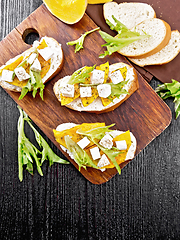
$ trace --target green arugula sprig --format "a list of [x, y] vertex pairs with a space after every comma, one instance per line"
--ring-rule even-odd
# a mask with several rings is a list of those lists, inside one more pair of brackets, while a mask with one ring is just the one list
[[158, 86], [155, 90], [161, 98], [165, 100], [166, 99], [170, 97], [174, 97], [175, 108], [175, 112], [176, 118], [175, 116], [176, 120], [180, 114], [180, 83], [177, 81], [173, 79], [172, 78], [172, 83], [165, 83], [161, 85]]
[[139, 35], [141, 34], [135, 31], [131, 31], [123, 24], [119, 21], [112, 15], [113, 20], [115, 21], [116, 25], [112, 24], [109, 20], [106, 20], [106, 22], [110, 27], [111, 30], [114, 30], [118, 32], [118, 35], [115, 37], [113, 37], [105, 32], [101, 31], [99, 31], [99, 32], [101, 36], [106, 42], [102, 47], [104, 46], [107, 47], [107, 51], [106, 51], [102, 54], [99, 55], [99, 58], [103, 58], [108, 55], [110, 55], [115, 52], [119, 50], [133, 42], [138, 40], [150, 37], [151, 36], [145, 33], [143, 34], [145, 35]]
[[75, 53], [79, 51], [81, 50], [79, 49], [83, 49], [83, 45], [85, 37], [89, 34], [100, 29], [99, 27], [90, 31], [88, 31], [81, 35], [81, 37], [74, 41], [71, 41], [66, 43], [67, 45], [71, 45], [71, 46], [75, 45]]
[[[26, 168], [29, 173], [33, 175], [33, 162], [35, 161], [38, 172], [43, 177], [43, 173], [41, 167], [43, 163], [45, 160], [49, 160], [49, 163], [50, 167], [53, 163], [57, 162], [55, 163], [70, 164], [67, 161], [59, 157], [54, 153], [45, 140], [34, 127], [31, 123], [31, 121], [26, 113], [18, 106], [18, 107], [20, 114], [18, 121], [18, 156], [19, 176], [19, 180], [22, 181], [23, 179], [23, 166], [27, 165], [26, 166]], [[40, 148], [40, 150], [33, 145], [26, 136], [24, 132], [24, 127], [25, 121], [27, 122], [32, 129], [35, 135], [35, 138]]]
[[68, 84], [72, 84], [72, 85], [77, 83], [81, 83], [85, 82], [86, 79], [90, 77], [90, 75], [89, 74], [94, 70], [95, 66], [95, 65], [92, 67], [88, 67], [86, 66], [80, 69], [79, 69], [72, 74], [69, 81], [68, 80]]
[[33, 91], [32, 94], [35, 99], [36, 94], [39, 88], [39, 94], [42, 100], [43, 100], [43, 92], [45, 85], [44, 85], [41, 77], [40, 72], [37, 72], [30, 70], [29, 75], [30, 73], [30, 78], [27, 83], [22, 89], [21, 94], [19, 98], [20, 101], [29, 91]]
[[74, 160], [78, 165], [79, 167], [79, 172], [81, 169], [82, 166], [85, 170], [87, 166], [92, 167], [98, 169], [98, 168], [93, 162], [89, 156], [86, 152], [85, 150], [84, 150], [75, 142], [67, 135], [66, 137], [65, 135], [65, 142], [67, 147], [69, 151], [73, 154]]
[[97, 140], [103, 139], [101, 138], [108, 132], [112, 131], [113, 130], [108, 129], [116, 124], [110, 124], [112, 125], [97, 128], [87, 131], [83, 131], [80, 129], [77, 130], [77, 133], [87, 137], [95, 144], [99, 147], [101, 151], [105, 153], [107, 156], [112, 162], [116, 168], [119, 174], [121, 174], [121, 169], [119, 165], [117, 163], [115, 158], [122, 152], [117, 149], [117, 148], [108, 149], [103, 147], [99, 144]]

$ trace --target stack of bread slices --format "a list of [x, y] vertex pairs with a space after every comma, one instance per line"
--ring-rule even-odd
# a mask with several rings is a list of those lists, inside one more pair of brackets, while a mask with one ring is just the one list
[[156, 14], [153, 8], [149, 4], [143, 3], [123, 3], [109, 2], [104, 5], [103, 11], [104, 13], [104, 18], [109, 20], [111, 23], [115, 24], [112, 15], [118, 20], [131, 30], [139, 32], [141, 34], [145, 33], [151, 36], [150, 37], [136, 41], [132, 43], [118, 51], [121, 54], [129, 58], [129, 60], [136, 64], [140, 66], [155, 65], [160, 65], [168, 63], [176, 57], [180, 51], [180, 34], [178, 30], [171, 31], [171, 28], [169, 24], [163, 20], [156, 18]]

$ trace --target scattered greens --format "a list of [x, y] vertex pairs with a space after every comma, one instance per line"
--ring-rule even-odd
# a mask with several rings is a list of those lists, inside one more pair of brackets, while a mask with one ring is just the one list
[[[45, 140], [34, 127], [31, 122], [27, 114], [18, 106], [18, 107], [20, 114], [18, 121], [18, 155], [19, 175], [19, 180], [22, 181], [23, 179], [23, 166], [27, 165], [26, 166], [26, 168], [29, 173], [33, 175], [33, 165], [34, 161], [35, 161], [38, 172], [43, 177], [43, 173], [41, 167], [43, 163], [45, 160], [49, 160], [49, 165], [51, 166], [54, 162], [59, 163], [66, 164], [70, 163], [59, 157], [54, 153]], [[25, 121], [27, 122], [32, 129], [35, 135], [35, 138], [40, 148], [40, 150], [33, 145], [26, 136], [24, 132], [24, 127]]]
[[93, 162], [89, 156], [86, 152], [85, 150], [84, 150], [75, 142], [67, 135], [66, 137], [65, 135], [65, 142], [68, 149], [73, 155], [75, 161], [78, 165], [79, 167], [79, 171], [81, 170], [81, 166], [82, 167], [86, 169], [86, 166], [91, 167], [98, 169], [98, 168]]
[[170, 97], [174, 97], [175, 108], [176, 120], [180, 114], [180, 83], [177, 81], [173, 79], [172, 78], [172, 83], [165, 83], [161, 85], [158, 86], [155, 90], [161, 98], [165, 100], [166, 99]]
[[30, 70], [30, 78], [27, 83], [25, 87], [22, 88], [21, 94], [19, 98], [20, 101], [29, 91], [33, 90], [32, 94], [35, 99], [36, 94], [39, 88], [39, 91], [40, 89], [39, 93], [42, 100], [43, 100], [43, 91], [45, 86], [42, 81], [42, 79], [40, 73], [41, 72], [37, 72]]
[[90, 75], [88, 74], [90, 73], [94, 70], [95, 66], [95, 65], [92, 67], [88, 67], [86, 66], [80, 69], [79, 69], [72, 74], [70, 80], [69, 79], [68, 84], [72, 84], [72, 85], [77, 83], [81, 83], [85, 82], [86, 79], [89, 78]]
[[149, 37], [151, 36], [149, 34], [148, 36], [145, 32], [144, 35], [139, 35], [141, 34], [135, 31], [131, 31], [123, 24], [119, 21], [112, 15], [112, 17], [114, 20], [116, 24], [117, 25], [112, 24], [109, 20], [106, 20], [106, 22], [110, 27], [111, 30], [114, 30], [118, 32], [118, 34], [116, 37], [112, 37], [112, 36], [102, 31], [99, 31], [99, 32], [101, 36], [106, 42], [103, 46], [107, 47], [107, 51], [106, 51], [98, 57], [103, 58], [107, 55], [110, 55], [115, 52], [121, 49], [126, 46], [135, 41]]
[[88, 31], [81, 35], [81, 37], [74, 41], [69, 42], [65, 43], [68, 45], [72, 45], [70, 46], [75, 45], [75, 53], [79, 51], [81, 50], [79, 49], [83, 49], [83, 45], [85, 37], [89, 34], [100, 29], [99, 27], [90, 31]]
[[127, 90], [123, 89], [124, 88], [122, 87], [126, 85], [128, 81], [123, 81], [117, 84], [109, 83], [106, 84], [109, 84], [111, 87], [111, 95], [109, 96], [114, 97], [114, 96], [118, 98], [121, 96], [119, 95], [125, 94], [129, 94], [129, 92]]
[[107, 149], [103, 147], [99, 144], [97, 140], [100, 140], [106, 133], [112, 131], [109, 128], [113, 126], [114, 126], [114, 124], [110, 124], [112, 125], [97, 128], [87, 131], [82, 131], [81, 129], [77, 130], [77, 133], [85, 136], [89, 138], [90, 140], [91, 141], [99, 147], [101, 151], [103, 151], [112, 162], [116, 168], [119, 174], [121, 174], [121, 170], [119, 165], [117, 163], [115, 158], [122, 152], [117, 149], [118, 148]]

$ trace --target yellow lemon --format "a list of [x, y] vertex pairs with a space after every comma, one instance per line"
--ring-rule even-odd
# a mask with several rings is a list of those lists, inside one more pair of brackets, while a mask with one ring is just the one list
[[68, 24], [73, 24], [78, 22], [83, 16], [86, 10], [87, 4], [87, 0], [43, 0], [44, 3], [50, 12], [59, 19], [64, 22]]
[[88, 0], [88, 4], [98, 4], [110, 2], [113, 0]]

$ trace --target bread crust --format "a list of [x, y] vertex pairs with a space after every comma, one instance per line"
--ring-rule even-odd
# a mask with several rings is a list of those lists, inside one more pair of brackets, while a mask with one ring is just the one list
[[[58, 53], [60, 53], [59, 59], [59, 63], [57, 65], [57, 62], [55, 63], [55, 60], [53, 62], [52, 60], [51, 66], [55, 64], [55, 65], [56, 65], [55, 70], [52, 71], [52, 67], [47, 73], [42, 79], [42, 80], [44, 84], [51, 80], [62, 68], [64, 59], [63, 49], [62, 51], [61, 43], [60, 45], [54, 38], [48, 37], [43, 37], [41, 40], [44, 38], [48, 41], [46, 42], [48, 46], [51, 46], [50, 42], [51, 44], [52, 42], [55, 47], [56, 45], [58, 49]], [[18, 86], [16, 86], [0, 79], [0, 86], [4, 88], [5, 89], [16, 92], [21, 92], [22, 90], [22, 88]], [[32, 47], [28, 49], [21, 54], [20, 54], [13, 58], [7, 61], [5, 65], [1, 66], [1, 68], [5, 67], [8, 64], [13, 62], [13, 60], [15, 61], [18, 57], [23, 56], [25, 56], [31, 53], [34, 49], [34, 47]], [[48, 73], [48, 75], [50, 76], [46, 77]], [[50, 73], [51, 71], [52, 73], [52, 74]], [[58, 58], [57, 55], [56, 57]], [[48, 43], [49, 41], [49, 45]], [[56, 58], [56, 62], [57, 60]]]
[[[180, 44], [178, 44], [178, 43], [180, 40], [180, 34], [178, 30], [173, 30], [171, 33], [171, 38], [168, 44], [162, 49], [160, 51], [145, 58], [129, 58], [129, 60], [137, 65], [142, 67], [150, 65], [163, 65], [169, 63], [171, 61], [179, 54], [180, 50]], [[173, 41], [173, 36], [174, 34], [177, 40], [177, 44], [176, 47], [175, 45], [176, 51], [171, 51], [172, 54], [172, 52], [174, 53], [170, 56], [169, 52], [168, 52], [171, 45]], [[162, 60], [158, 59], [156, 61], [152, 58], [158, 58], [158, 54], [162, 54], [160, 53], [164, 51], [164, 55], [165, 54], [165, 52], [167, 57]], [[139, 60], [141, 61], [138, 61]]]
[[[151, 50], [146, 52], [147, 53], [141, 54], [139, 54], [133, 55], [129, 53], [129, 55], [127, 52], [125, 53], [124, 54], [123, 49], [118, 51], [118, 53], [127, 57], [134, 58], [142, 58], [147, 57], [158, 52], [167, 45], [171, 37], [171, 28], [169, 24], [163, 20], [160, 20], [163, 22], [166, 29], [166, 34], [160, 44]], [[142, 21], [141, 23], [136, 26], [136, 27], [143, 23]], [[144, 23], [146, 21], [145, 19]], [[155, 19], [157, 19], [156, 17]]]
[[[135, 69], [131, 66], [127, 64], [123, 63], [116, 63], [109, 66], [118, 66], [122, 64], [122, 66], [127, 66], [129, 70], [133, 71], [133, 80], [131, 80], [130, 85], [127, 91], [130, 93], [128, 94], [123, 94], [123, 97], [120, 99], [116, 98], [116, 102], [115, 103], [111, 103], [107, 106], [105, 107], [102, 105], [100, 97], [94, 100], [95, 101], [88, 106], [92, 105], [91, 106], [91, 108], [83, 107], [80, 98], [75, 99], [74, 101], [69, 104], [65, 105], [67, 107], [73, 110], [80, 111], [84, 111], [99, 114], [112, 111], [118, 107], [134, 93], [139, 87], [138, 78]], [[59, 101], [61, 102], [60, 92], [59, 89], [61, 82], [65, 80], [65, 78], [61, 78], [63, 79], [59, 79], [54, 85], [53, 89], [54, 93], [58, 100]], [[98, 106], [98, 109], [95, 107]]]

